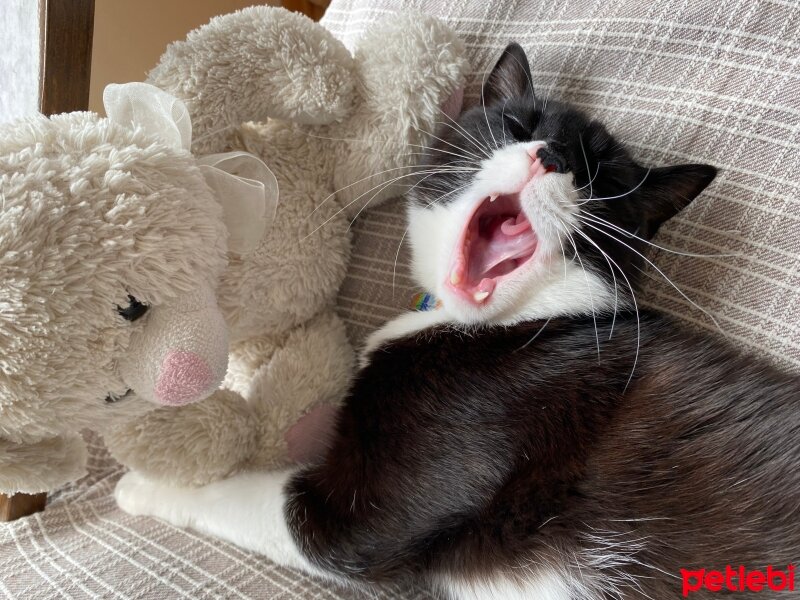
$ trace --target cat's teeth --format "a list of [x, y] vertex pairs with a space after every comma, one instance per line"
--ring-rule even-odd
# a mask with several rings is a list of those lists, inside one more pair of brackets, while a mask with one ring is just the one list
[[456, 286], [460, 284], [462, 280], [462, 276], [460, 271], [455, 267], [450, 274], [450, 281], [452, 285]]
[[499, 194], [493, 194], [489, 196], [489, 201], [490, 203], [495, 201], [499, 196]]
[[479, 292], [475, 292], [474, 297], [473, 295], [475, 301], [480, 303], [484, 301], [490, 294], [490, 292], [486, 291], [477, 291]]

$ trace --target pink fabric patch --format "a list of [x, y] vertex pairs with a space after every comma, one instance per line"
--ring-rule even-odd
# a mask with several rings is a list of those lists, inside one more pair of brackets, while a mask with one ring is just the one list
[[155, 388], [156, 397], [162, 404], [172, 406], [181, 406], [199, 400], [212, 382], [212, 373], [206, 361], [193, 352], [177, 350], [170, 350], [164, 358]]
[[453, 120], [457, 119], [461, 112], [463, 102], [464, 88], [459, 86], [443, 104], [441, 108], [444, 113]]
[[314, 408], [296, 422], [285, 434], [289, 458], [293, 461], [299, 463], [311, 462], [321, 457], [328, 447], [335, 425], [338, 408], [326, 403]]

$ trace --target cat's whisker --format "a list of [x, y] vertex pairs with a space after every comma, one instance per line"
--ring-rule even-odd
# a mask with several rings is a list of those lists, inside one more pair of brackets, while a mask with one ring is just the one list
[[564, 283], [566, 283], [568, 274], [567, 265], [568, 267], [568, 261], [566, 257], [566, 253], [564, 245], [560, 235], [557, 228], [556, 235], [556, 239], [558, 240], [561, 250], [563, 259], [564, 269]]
[[484, 154], [486, 158], [490, 158], [490, 154], [486, 151], [489, 149], [483, 147], [475, 137], [442, 109], [438, 107], [438, 109], [453, 125], [443, 122], [437, 122], [449, 127], [458, 133], [464, 136], [467, 140], [472, 142], [480, 152]]
[[[354, 223], [363, 211], [372, 200], [387, 187], [393, 183], [389, 182], [375, 193], [370, 198], [358, 211], [348, 226], [347, 231], [351, 229]], [[419, 181], [410, 186], [405, 192], [406, 194], [412, 191], [420, 184], [434, 175], [440, 174], [440, 171], [433, 171], [419, 180]]]
[[439, 148], [435, 148], [417, 144], [409, 144], [410, 146], [424, 149], [427, 152], [413, 153], [411, 154], [418, 154], [424, 156], [429, 152], [438, 152], [442, 154], [446, 154], [454, 156], [474, 164], [481, 161], [478, 157], [472, 157]]
[[675, 250], [656, 244], [622, 228], [596, 215], [585, 215], [579, 214], [578, 218], [588, 220], [602, 226], [608, 227], [620, 233], [626, 237], [635, 239], [654, 248], [670, 253], [683, 256], [700, 258], [723, 257], [739, 257], [744, 256], [740, 253], [722, 254], [701, 254]]
[[377, 177], [383, 174], [400, 170], [407, 170], [417, 168], [413, 166], [398, 166], [371, 174], [361, 178], [355, 181], [332, 192], [321, 201], [305, 218], [307, 220], [313, 216], [324, 204], [339, 193], [374, 177]]
[[[624, 278], [634, 305], [634, 309], [637, 325], [637, 342], [633, 365], [624, 389], [626, 391], [632, 380], [638, 362], [641, 342], [641, 328], [639, 311], [634, 288], [627, 276], [617, 262], [614, 260], [593, 241], [583, 231], [579, 232], [598, 249], [609, 265], [613, 276], [613, 269], [612, 265], [616, 267], [622, 277]], [[615, 307], [609, 340], [613, 334], [613, 328], [616, 321], [616, 290], [617, 284], [614, 276], [615, 294]]]
[[[590, 170], [589, 169], [589, 164], [587, 155], [585, 151], [584, 145], [582, 139], [582, 134], [578, 134], [578, 138], [581, 150], [583, 155], [586, 168], [587, 175], [589, 175]], [[592, 185], [594, 180], [591, 177], [588, 184], [589, 186], [589, 197], [591, 198], [593, 195], [593, 189]]]
[[[394, 167], [373, 173], [355, 181], [347, 185], [343, 186], [327, 195], [304, 219], [309, 220], [325, 203], [336, 196], [336, 194], [375, 177], [396, 171], [412, 171], [407, 175], [415, 175], [419, 170], [428, 169], [436, 169], [444, 173], [461, 173], [467, 170], [478, 170], [474, 167], [469, 168], [465, 167], [454, 167], [435, 165], [405, 165], [407, 166]], [[368, 190], [363, 194], [367, 194], [377, 187], [383, 184], [383, 181]]]
[[[384, 191], [389, 186], [393, 185], [393, 181], [387, 182], [381, 187], [362, 205], [348, 225], [346, 231], [349, 232], [355, 222], [363, 211], [377, 195]], [[427, 175], [419, 181], [421, 182], [428, 178], [437, 173], [434, 172]], [[406, 194], [415, 188], [416, 183], [405, 192]]]
[[556, 85], [557, 81], [553, 81], [553, 83], [549, 86], [547, 94], [545, 98], [544, 104], [541, 112], [545, 114], [547, 110], [547, 106], [549, 99], [549, 98], [553, 91]]
[[574, 231], [578, 233], [598, 250], [606, 261], [612, 276], [614, 291], [614, 306], [608, 339], [609, 340], [612, 338], [618, 309], [618, 285], [614, 269], [609, 261], [607, 253], [602, 250], [597, 243], [588, 236], [578, 227], [574, 227]]
[[[575, 231], [579, 233], [599, 251], [609, 265], [611, 271], [614, 278], [615, 296], [615, 305], [609, 340], [613, 334], [613, 328], [616, 321], [617, 305], [617, 281], [613, 272], [614, 266], [618, 270], [620, 274], [624, 279], [630, 294], [634, 307], [634, 311], [636, 319], [637, 334], [636, 347], [633, 364], [627, 381], [624, 390], [627, 390], [634, 375], [639, 358], [641, 341], [641, 322], [634, 288], [629, 279], [617, 262], [604, 251], [579, 228], [575, 228]], [[576, 255], [580, 260], [574, 240], [571, 241]]]
[[[312, 235], [313, 235], [333, 219], [340, 214], [350, 206], [377, 188], [381, 188], [378, 193], [390, 185], [401, 179], [407, 177], [423, 175], [429, 173], [440, 173], [440, 170], [426, 171], [421, 172], [417, 171], [413, 171], [391, 179], [386, 182], [382, 182], [355, 197], [355, 198], [343, 206], [302, 239], [305, 240]], [[375, 197], [376, 193], [370, 200], [371, 201]], [[355, 184], [353, 184], [345, 187], [350, 187]]]
[[491, 125], [488, 118], [488, 114], [486, 110], [486, 106], [484, 94], [486, 79], [489, 71], [485, 71], [483, 76], [483, 80], [481, 88], [481, 103], [483, 110], [485, 121], [491, 137], [494, 143], [494, 148], [498, 148], [497, 140], [494, 137]]
[[[472, 152], [462, 147], [452, 143], [442, 138], [431, 132], [418, 128], [418, 131], [431, 137], [459, 151], [469, 155], [476, 159], [480, 159], [480, 157]], [[432, 149], [432, 148], [418, 144], [413, 144], [412, 142], [411, 146], [417, 146], [422, 147], [428, 149]]]
[[[446, 159], [450, 163], [443, 169], [470, 169], [474, 171], [479, 171], [480, 167], [476, 166], [475, 160], [469, 159]], [[420, 162], [418, 166], [421, 168], [439, 168], [439, 166], [429, 159], [433, 158], [427, 153], [412, 153], [408, 156], [416, 156]]]
[[[543, 331], [552, 319], [552, 317], [547, 319], [544, 323], [530, 339], [522, 346], [514, 352], [520, 351], [524, 349], [532, 343]], [[542, 526], [544, 526], [545, 522]]]
[[594, 198], [590, 196], [589, 198], [576, 204], [582, 205], [588, 202], [593, 201], [604, 201], [618, 199], [627, 196], [631, 194], [640, 188], [645, 182], [651, 171], [651, 168], [648, 168], [643, 179], [633, 188], [627, 192], [619, 195], [607, 197], [602, 197]]
[[[581, 191], [587, 187], [591, 187], [591, 186], [597, 177], [599, 173], [601, 163], [599, 162], [598, 161], [596, 170], [593, 177], [589, 180], [588, 184], [585, 185], [579, 188], [576, 188], [572, 191], [577, 193]], [[590, 194], [591, 196], [591, 192], [590, 190]]]
[[619, 239], [608, 232], [587, 222], [586, 225], [595, 230], [602, 233], [618, 243], [626, 247], [640, 257], [656, 270], [685, 300], [708, 317], [722, 334], [725, 335], [725, 333], [714, 316], [710, 312], [703, 308], [685, 294], [659, 267], [643, 254], [628, 244]]
[[569, 230], [564, 230], [574, 250], [576, 257], [583, 272], [589, 297], [596, 340], [598, 363], [600, 362], [600, 348], [599, 333], [597, 327], [597, 318], [595, 308], [594, 297], [591, 290], [588, 274], [578, 251], [577, 245]]
[[465, 132], [463, 133], [448, 123], [442, 122], [437, 122], [441, 124], [448, 127], [454, 131], [459, 135], [464, 137], [472, 146], [475, 146], [478, 152], [483, 155], [484, 158], [490, 158], [490, 154], [488, 148], [486, 148], [475, 138], [472, 135]]

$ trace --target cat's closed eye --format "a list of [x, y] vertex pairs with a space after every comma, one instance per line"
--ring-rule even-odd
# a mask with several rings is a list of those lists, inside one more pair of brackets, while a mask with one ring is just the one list
[[504, 123], [503, 124], [509, 134], [518, 140], [530, 139], [531, 133], [530, 129], [523, 124], [520, 119], [512, 115], [508, 114], [503, 116]]

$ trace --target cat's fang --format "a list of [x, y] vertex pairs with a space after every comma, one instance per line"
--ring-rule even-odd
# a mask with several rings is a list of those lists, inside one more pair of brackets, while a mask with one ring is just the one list
[[450, 277], [450, 281], [452, 285], [456, 286], [460, 284], [462, 280], [462, 274], [458, 268], [454, 268], [451, 272]]
[[490, 292], [486, 291], [479, 291], [475, 293], [473, 297], [476, 302], [480, 303], [484, 301], [490, 294]]
[[499, 194], [493, 194], [489, 196], [489, 201], [490, 203], [495, 201], [499, 196]]

